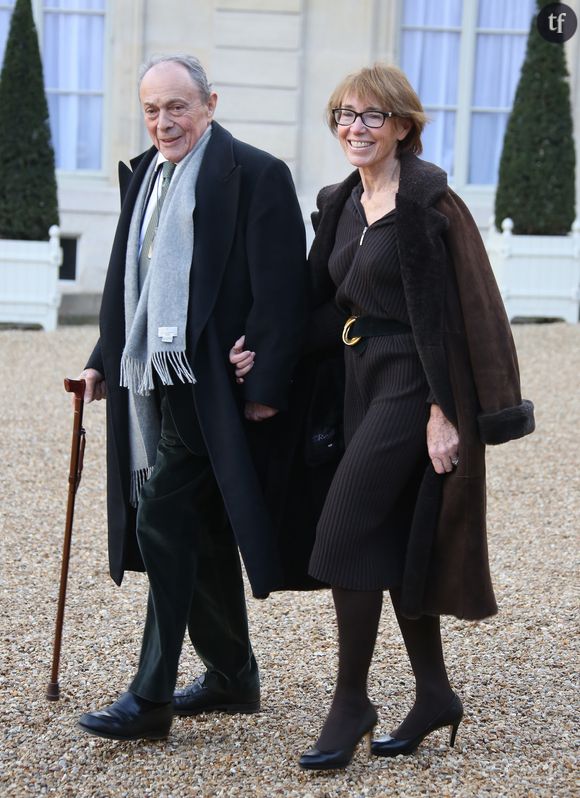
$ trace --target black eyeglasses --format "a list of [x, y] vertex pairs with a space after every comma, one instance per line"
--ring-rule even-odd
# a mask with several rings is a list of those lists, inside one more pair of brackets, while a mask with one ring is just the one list
[[356, 121], [357, 117], [360, 117], [364, 125], [369, 128], [379, 128], [383, 126], [386, 119], [396, 116], [393, 112], [367, 111], [360, 113], [351, 109], [343, 108], [332, 109], [332, 113], [336, 124], [343, 126], [347, 126], [351, 125]]

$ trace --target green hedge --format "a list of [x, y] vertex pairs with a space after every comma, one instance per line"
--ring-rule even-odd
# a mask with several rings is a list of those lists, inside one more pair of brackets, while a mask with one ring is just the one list
[[43, 73], [36, 30], [33, 18], [30, 0], [17, 0], [13, 11], [0, 80], [0, 161], [2, 168], [0, 183], [0, 238], [34, 240], [47, 240], [50, 226], [59, 222], [54, 156], [51, 140], [48, 109], [44, 88]]
[[[575, 217], [575, 155], [569, 85], [563, 44], [548, 43], [539, 34], [534, 16], [529, 35], [526, 54], [504, 140], [495, 203], [495, 224], [499, 231], [504, 218], [509, 217], [514, 221], [513, 233], [532, 235], [562, 235], [569, 232]], [[538, 9], [547, 4], [546, 0], [539, 0]]]

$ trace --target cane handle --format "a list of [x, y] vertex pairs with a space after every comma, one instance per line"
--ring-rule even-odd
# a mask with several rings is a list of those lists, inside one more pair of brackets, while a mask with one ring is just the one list
[[64, 385], [65, 391], [74, 393], [76, 397], [82, 400], [84, 398], [85, 386], [86, 384], [84, 379], [76, 380], [65, 378], [64, 381]]

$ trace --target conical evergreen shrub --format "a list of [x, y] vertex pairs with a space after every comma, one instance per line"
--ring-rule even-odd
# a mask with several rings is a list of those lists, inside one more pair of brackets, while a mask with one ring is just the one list
[[34, 240], [47, 240], [50, 226], [58, 223], [58, 211], [54, 153], [51, 142], [48, 108], [44, 88], [42, 64], [30, 0], [16, 0], [11, 20], [0, 81], [0, 238]]
[[[569, 232], [575, 216], [575, 155], [569, 85], [563, 45], [544, 40], [537, 29], [535, 16], [532, 21], [525, 58], [504, 140], [495, 203], [495, 224], [499, 231], [504, 218], [509, 217], [514, 221], [513, 233], [523, 235], [563, 235]], [[538, 9], [548, 4], [545, 0], [538, 0]]]

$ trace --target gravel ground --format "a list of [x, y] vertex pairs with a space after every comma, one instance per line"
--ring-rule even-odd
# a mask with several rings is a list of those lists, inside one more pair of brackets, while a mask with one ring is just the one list
[[[467, 709], [455, 749], [448, 748], [446, 730], [431, 735], [413, 756], [390, 760], [368, 759], [361, 745], [347, 771], [324, 775], [301, 772], [296, 757], [315, 740], [331, 694], [335, 662], [335, 634], [329, 593], [276, 595], [264, 602], [249, 601], [253, 639], [262, 674], [263, 712], [252, 716], [205, 715], [198, 719], [176, 719], [167, 742], [116, 743], [87, 736], [75, 725], [80, 712], [110, 703], [126, 687], [136, 667], [147, 586], [142, 574], [129, 574], [120, 590], [107, 574], [105, 517], [104, 405], [86, 407], [87, 449], [83, 479], [77, 499], [60, 679], [61, 701], [48, 703], [44, 694], [49, 677], [66, 501], [72, 415], [61, 378], [78, 373], [97, 335], [94, 327], [67, 327], [54, 332], [10, 330], [0, 331], [0, 454], [4, 469], [1, 509], [1, 610], [0, 795], [18, 798], [43, 795], [154, 798], [286, 797], [291, 798], [466, 796], [580, 796], [576, 774], [578, 607], [574, 574], [578, 551], [580, 416], [580, 325], [555, 324], [515, 326], [525, 395], [536, 402], [538, 431], [528, 438], [489, 451], [489, 519], [491, 560], [501, 614], [479, 624], [444, 619], [444, 639], [451, 678]], [[409, 707], [412, 685], [400, 638], [387, 601], [369, 686], [379, 710], [381, 733], [395, 727]], [[179, 683], [184, 684], [200, 670], [193, 654], [184, 650]]]

